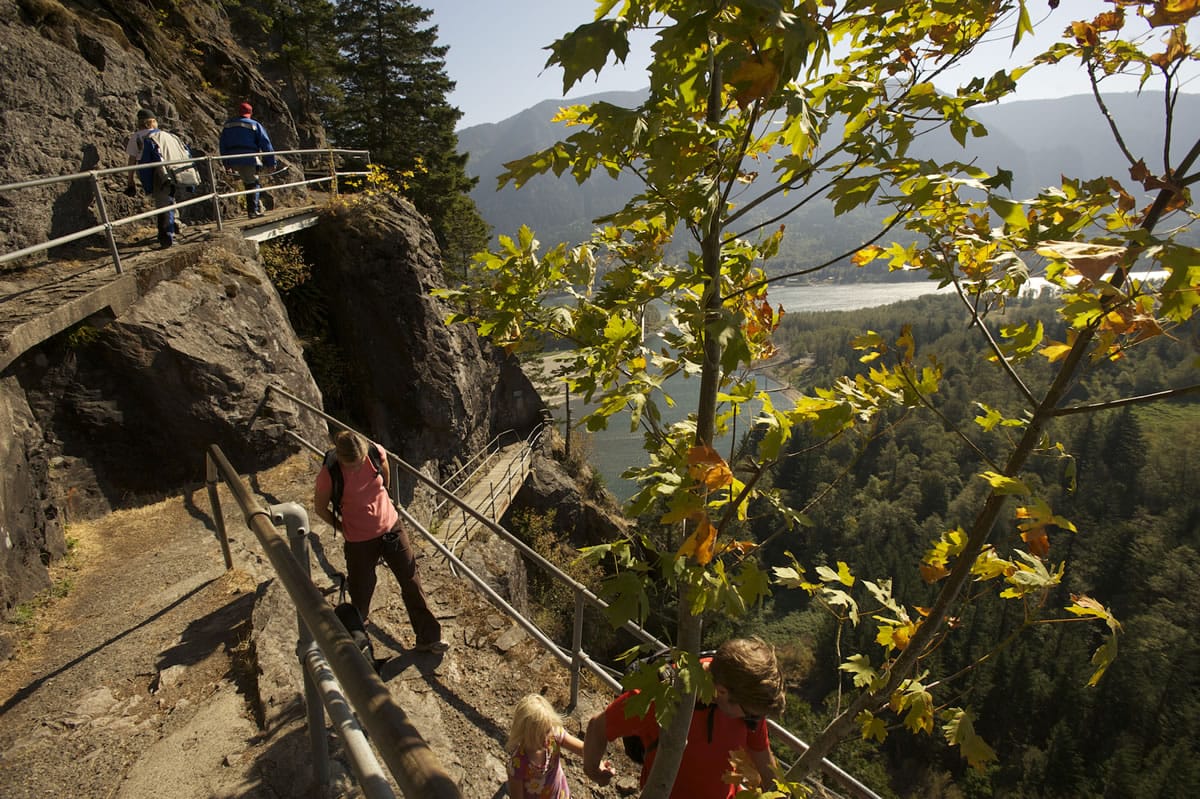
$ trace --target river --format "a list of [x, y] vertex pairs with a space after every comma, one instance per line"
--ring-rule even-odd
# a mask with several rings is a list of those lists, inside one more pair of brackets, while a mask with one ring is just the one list
[[[910, 283], [863, 283], [848, 285], [774, 286], [770, 289], [769, 298], [773, 306], [782, 306], [786, 312], [823, 311], [845, 311], [886, 305], [938, 292], [936, 284], [930, 280]], [[608, 429], [591, 434], [589, 460], [602, 477], [606, 486], [621, 502], [629, 499], [637, 490], [636, 484], [621, 477], [622, 473], [630, 464], [646, 463], [646, 454], [642, 448], [642, 433], [630, 431], [627, 413], [611, 417]], [[684, 417], [697, 406], [699, 390], [699, 379], [672, 378], [665, 387], [677, 404], [673, 408], [663, 407], [663, 414], [673, 420]], [[757, 403], [751, 403], [754, 407], [742, 411], [738, 425], [740, 435], [758, 410]], [[579, 400], [573, 400], [571, 410], [572, 422], [576, 422], [585, 411]], [[565, 421], [565, 406], [560, 402], [553, 410], [554, 417], [560, 424]], [[782, 388], [777, 382], [764, 375], [759, 380], [768, 390]], [[727, 458], [730, 441], [717, 441], [717, 448]]]

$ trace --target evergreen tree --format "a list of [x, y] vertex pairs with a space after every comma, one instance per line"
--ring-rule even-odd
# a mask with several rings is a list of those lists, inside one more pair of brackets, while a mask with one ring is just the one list
[[[340, 68], [341, 59], [334, 33], [335, 5], [329, 0], [261, 0], [254, 2], [239, 0], [223, 0], [223, 6], [229, 15], [232, 28], [239, 42], [259, 54], [259, 68], [267, 78], [278, 85], [295, 121], [303, 146], [324, 146], [319, 139], [323, 116], [329, 108], [336, 108], [339, 91], [336, 78]], [[226, 87], [234, 99], [246, 96], [248, 86]]]
[[466, 155], [459, 154], [454, 128], [462, 113], [446, 101], [455, 84], [446, 75], [444, 57], [449, 48], [437, 44], [437, 26], [424, 26], [433, 13], [403, 0], [346, 0], [338, 5], [337, 40], [345, 61], [341, 73], [342, 107], [333, 117], [330, 138], [340, 146], [369, 149], [373, 161], [402, 178], [415, 205], [428, 219], [446, 255], [462, 261], [445, 265], [451, 273], [462, 274], [470, 254], [486, 245], [485, 227], [468, 195], [476, 180], [465, 173]]
[[329, 0], [278, 0], [273, 4], [276, 14], [275, 31], [277, 39], [276, 59], [290, 76], [289, 84], [294, 92], [297, 108], [292, 110], [298, 118], [312, 117], [321, 118], [337, 105], [341, 95], [336, 79], [342, 63], [334, 31], [335, 7]]

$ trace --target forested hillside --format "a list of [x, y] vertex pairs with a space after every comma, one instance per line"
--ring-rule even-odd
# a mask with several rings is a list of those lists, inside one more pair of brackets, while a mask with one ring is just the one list
[[[1179, 400], [1161, 405], [1117, 408], [1093, 417], [1064, 417], [1050, 433], [1071, 456], [1052, 451], [1032, 464], [1040, 493], [1078, 532], [1053, 526], [1041, 551], [1051, 569], [1066, 567], [1062, 584], [1022, 605], [997, 600], [994, 592], [975, 590], [959, 616], [966, 635], [950, 637], [921, 663], [977, 715], [976, 729], [1000, 756], [984, 773], [975, 773], [943, 743], [926, 736], [892, 735], [882, 753], [893, 789], [899, 796], [1186, 797], [1200, 793], [1200, 688], [1194, 679], [1200, 641], [1200, 498], [1194, 488], [1200, 471], [1200, 402]], [[813, 525], [781, 540], [781, 520], [769, 513], [750, 523], [755, 539], [767, 542], [769, 564], [786, 565], [789, 551], [806, 567], [848, 562], [856, 575], [893, 575], [893, 593], [928, 606], [935, 590], [915, 567], [940, 531], [966, 525], [986, 486], [977, 476], [977, 456], [951, 428], [986, 447], [974, 421], [984, 410], [1013, 401], [1014, 388], [997, 371], [963, 368], [983, 355], [978, 338], [956, 320], [953, 297], [930, 297], [884, 308], [842, 313], [799, 314], [785, 318], [777, 336], [785, 352], [811, 360], [791, 378], [801, 389], [828, 384], [836, 376], [865, 371], [851, 342], [867, 328], [894, 339], [906, 325], [920, 348], [944, 362], [947, 373], [936, 398], [942, 424], [925, 415], [889, 414], [864, 435], [844, 438], [823, 450], [812, 435], [798, 435], [770, 477], [795, 508], [806, 508]], [[847, 652], [876, 650], [877, 625], [839, 626], [829, 608], [799, 590], [777, 593], [773, 604], [756, 618], [756, 628], [792, 654], [794, 689], [809, 703], [793, 702], [789, 718], [806, 736], [818, 732], [838, 698], [837, 669]], [[1200, 329], [1194, 321], [1177, 335], [1192, 342], [1191, 357], [1182, 360], [1165, 339], [1147, 343], [1135, 366], [1124, 360], [1094, 364], [1071, 393], [1071, 404], [1097, 403], [1162, 386], [1200, 383], [1196, 352]], [[1072, 594], [1086, 594], [1109, 606], [1123, 624], [1119, 656], [1097, 686], [1089, 686], [1090, 656], [1101, 640], [1095, 627], [1042, 620], [1043, 607], [1063, 607]], [[1064, 334], [1049, 301], [1022, 300], [1012, 314], [1042, 320], [1050, 337]], [[1014, 529], [1009, 540], [993, 540], [999, 547], [1022, 545]], [[1029, 379], [1048, 380], [1049, 364]], [[842, 671], [842, 691], [850, 690], [850, 675]]]

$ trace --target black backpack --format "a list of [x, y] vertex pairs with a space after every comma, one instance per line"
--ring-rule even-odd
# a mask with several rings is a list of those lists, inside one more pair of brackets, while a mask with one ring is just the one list
[[[622, 736], [622, 743], [626, 754], [634, 763], [644, 764], [646, 755], [657, 747], [658, 737], [646, 743], [639, 735]], [[631, 662], [624, 672], [625, 677], [650, 666], [656, 661], [661, 659], [669, 650], [661, 650], [660, 652], [637, 659]], [[664, 682], [673, 681], [677, 668], [672, 662], [658, 667], [658, 678]], [[697, 703], [693, 712], [704, 710], [709, 711], [708, 726], [710, 740], [713, 731], [715, 704]], [[700, 659], [711, 659], [717, 650], [704, 650], [699, 653]], [[752, 732], [756, 730], [759, 721], [747, 722], [748, 729]]]
[[[336, 519], [341, 520], [341, 503], [344, 490], [344, 477], [334, 449], [330, 449], [324, 455], [323, 466], [329, 473], [331, 480], [331, 490], [330, 503], [333, 514]], [[377, 476], [381, 476], [383, 470], [382, 457], [378, 448], [373, 444], [368, 444], [367, 450], [368, 458], [375, 470]]]
[[347, 588], [345, 574], [340, 574], [340, 592], [339, 601], [334, 610], [335, 614], [344, 626], [361, 653], [370, 665], [378, 671], [378, 664], [374, 658], [373, 645], [367, 632], [361, 616], [355, 606], [346, 599]]

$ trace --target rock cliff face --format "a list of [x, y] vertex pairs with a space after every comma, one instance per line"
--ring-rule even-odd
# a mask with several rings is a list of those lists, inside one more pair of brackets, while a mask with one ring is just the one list
[[[254, 245], [233, 234], [175, 247], [143, 269], [161, 279], [119, 317], [99, 315], [23, 355], [0, 380], [0, 414], [17, 434], [5, 443], [5, 459], [17, 465], [0, 476], [0, 523], [8, 542], [0, 556], [0, 601], [7, 608], [47, 583], [45, 564], [64, 551], [63, 520], [91, 516], [148, 494], [170, 493], [203, 480], [204, 452], [210, 443], [219, 444], [238, 470], [250, 472], [272, 464], [296, 450], [288, 429], [320, 447], [328, 441], [326, 422], [284, 400], [271, 400], [268, 416], [246, 427], [268, 384], [276, 384], [321, 408], [321, 397], [280, 298], [260, 265]], [[405, 199], [385, 195], [335, 207], [303, 240], [349, 372], [358, 377], [344, 401], [361, 429], [431, 477], [444, 478], [501, 431], [513, 429], [523, 436], [542, 419], [543, 403], [515, 360], [479, 339], [473, 329], [442, 324], [449, 309], [429, 293], [442, 284], [439, 254], [428, 226]], [[401, 479], [402, 498], [419, 513], [431, 494], [417, 491], [415, 478]]]
[[[151, 257], [146, 279], [156, 283], [120, 315], [102, 314], [30, 351], [0, 373], [0, 423], [14, 432], [0, 441], [0, 613], [48, 585], [47, 564], [66, 550], [65, 524], [153, 494], [169, 493], [203, 479], [204, 449], [218, 442], [237, 468], [250, 472], [271, 464], [297, 447], [283, 432], [289, 428], [319, 446], [326, 442], [326, 424], [306, 412], [273, 402], [270, 419], [245, 427], [267, 384], [278, 384], [319, 406], [322, 398], [279, 297], [263, 271], [253, 245], [236, 236], [206, 238]], [[242, 39], [249, 27], [231, 19], [222, 3], [182, 0], [160, 5], [132, 0], [0, 0], [0, 126], [0, 184], [126, 164], [125, 145], [139, 107], [155, 109], [162, 127], [181, 134], [196, 154], [215, 152], [219, 127], [236, 101], [250, 100], [279, 149], [324, 145], [320, 125], [298, 106], [296, 95], [269, 55], [260, 60]], [[432, 478], [446, 477], [496, 435], [511, 429], [525, 434], [542, 419], [543, 403], [515, 359], [479, 340], [473, 329], [443, 325], [448, 309], [429, 293], [442, 285], [440, 254], [427, 224], [406, 200], [385, 195], [334, 206], [318, 226], [297, 236], [314, 267], [315, 285], [327, 304], [334, 337], [354, 378], [341, 402], [352, 422]], [[0, 194], [0, 250], [8, 251], [97, 222], [90, 184], [85, 180], [63, 187], [42, 187]], [[123, 216], [145, 209], [145, 199], [121, 195], [124, 177], [109, 177], [100, 184], [110, 215]], [[580, 499], [556, 477], [542, 492], [531, 488], [528, 502], [542, 508]], [[570, 512], [564, 521], [587, 540], [605, 526], [590, 507]], [[421, 504], [429, 498], [411, 477], [401, 480], [401, 499]]]
[[321, 399], [279, 297], [258, 262], [254, 245], [234, 235], [176, 248], [144, 271], [166, 277], [147, 291], [141, 300], [115, 319], [99, 315], [31, 351], [14, 363], [0, 382], [0, 414], [10, 420], [15, 436], [5, 442], [5, 462], [16, 465], [0, 478], [0, 522], [7, 542], [0, 552], [0, 603], [6, 608], [46, 584], [45, 564], [64, 550], [63, 522], [94, 516], [144, 495], [167, 493], [204, 480], [204, 453], [211, 443], [219, 444], [237, 468], [249, 470], [272, 464], [296, 449], [281, 433], [285, 426], [313, 439], [323, 437], [326, 426], [308, 415], [283, 410], [248, 431], [245, 426], [269, 383], [275, 383], [319, 406]]
[[[526, 433], [540, 421], [543, 403], [515, 360], [482, 341], [469, 326], [448, 327], [442, 323], [450, 309], [429, 293], [444, 286], [437, 244], [427, 224], [410, 204], [394, 195], [381, 195], [332, 209], [327, 220], [301, 237], [320, 293], [327, 298], [331, 329], [346, 358], [353, 363], [354, 383], [345, 400], [350, 416], [363, 420], [374, 438], [432, 477], [446, 477], [466, 457], [481, 450], [493, 436], [510, 429]], [[401, 480], [402, 500], [413, 500], [414, 479]]]
[[[248, 99], [279, 150], [325, 145], [321, 128], [309, 122], [297, 125], [278, 88], [281, 84], [264, 76], [221, 4], [189, 0], [158, 4], [133, 0], [0, 0], [0, 124], [6, 132], [0, 143], [0, 184], [126, 165], [125, 141], [136, 126], [136, 111], [143, 106], [158, 113], [160, 126], [179, 134], [197, 154], [215, 153], [220, 127], [236, 103]], [[77, 181], [65, 192], [60, 185], [6, 193], [0, 201], [0, 245], [7, 251], [84, 227], [81, 220], [97, 224], [89, 182]], [[104, 179], [102, 188], [111, 214], [123, 217], [143, 209], [144, 200], [120, 195], [123, 182], [121, 176]]]

